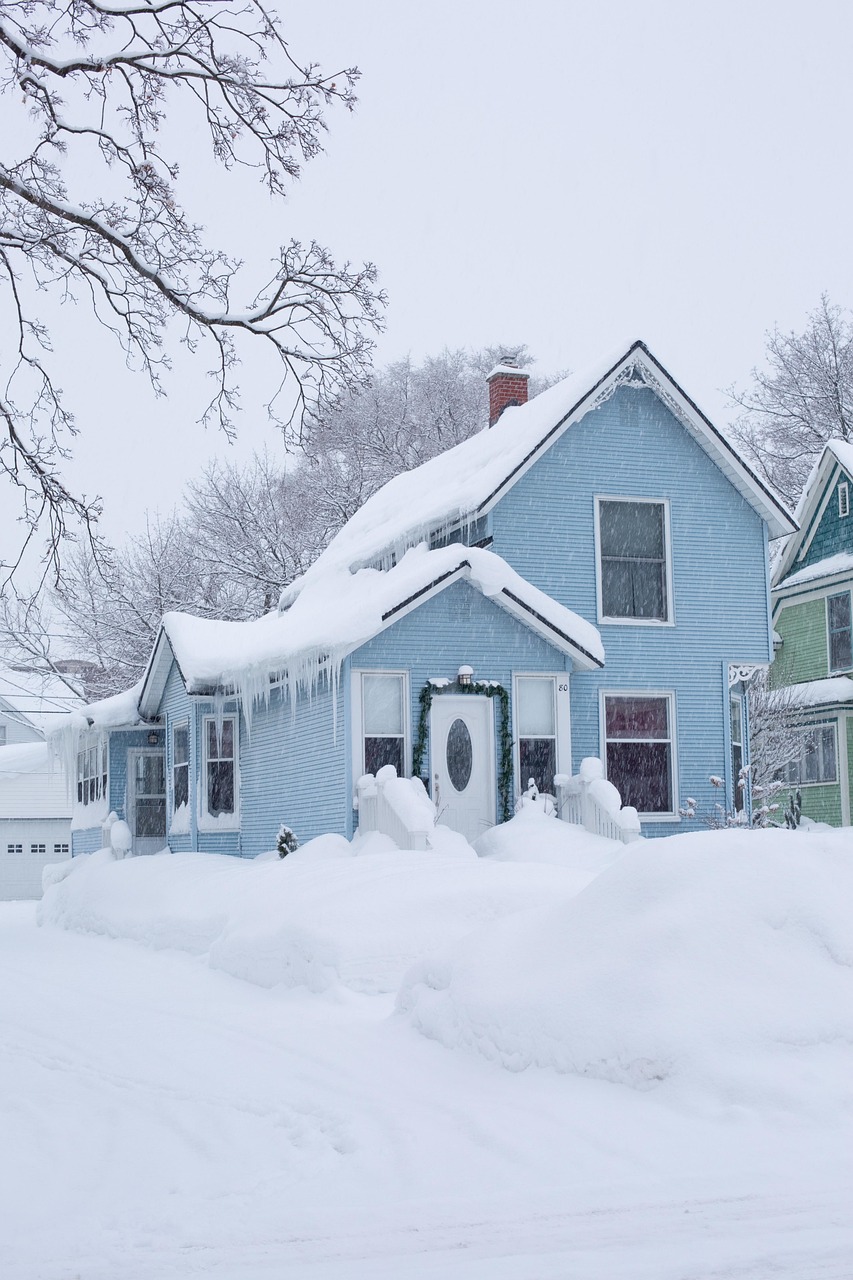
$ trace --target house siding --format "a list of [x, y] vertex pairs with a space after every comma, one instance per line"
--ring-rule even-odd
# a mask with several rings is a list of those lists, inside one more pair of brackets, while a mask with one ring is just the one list
[[[599, 691], [627, 689], [671, 690], [676, 698], [677, 804], [689, 795], [698, 801], [700, 812], [712, 809], [721, 796], [708, 780], [713, 773], [730, 779], [726, 669], [729, 662], [768, 663], [771, 657], [764, 523], [711, 460], [651, 390], [623, 388], [566, 433], [497, 504], [492, 513], [493, 550], [537, 586], [593, 622], [597, 621], [595, 522], [595, 495], [666, 499], [670, 506], [674, 626], [599, 624], [606, 655], [604, 671], [574, 676], [571, 685], [573, 769], [585, 755], [601, 755]], [[679, 821], [643, 822], [644, 835], [666, 835], [679, 829]], [[756, 584], [756, 571], [764, 567], [764, 579]]]
[[[853, 502], [853, 483], [840, 468], [836, 469], [823, 492], [821, 503], [829, 490], [829, 499], [816, 527], [812, 526], [804, 532], [804, 542], [814, 527], [814, 535], [806, 553], [802, 559], [795, 559], [791, 567], [791, 573], [808, 567], [843, 550], [853, 550], [853, 512], [845, 517], [839, 517], [838, 498], [839, 483], [848, 482], [849, 497]], [[821, 509], [818, 503], [817, 512]]]
[[[411, 768], [411, 748], [416, 734], [420, 712], [419, 695], [425, 684], [432, 678], [454, 679], [461, 664], [473, 667], [475, 680], [497, 681], [512, 694], [513, 675], [520, 673], [559, 673], [571, 670], [571, 662], [565, 655], [466, 582], [456, 582], [355, 651], [350, 660], [350, 670], [408, 670], [410, 682], [410, 751], [407, 767]], [[428, 777], [433, 776], [428, 744]], [[518, 782], [514, 780], [513, 795], [518, 794]]]
[[841, 791], [838, 783], [807, 786], [801, 788], [801, 799], [802, 813], [814, 821], [823, 822], [837, 827], [842, 825]]
[[825, 678], [828, 674], [826, 607], [825, 597], [787, 605], [783, 604], [776, 618], [776, 629], [782, 639], [782, 645], [775, 659], [771, 674], [774, 686], [778, 686]]

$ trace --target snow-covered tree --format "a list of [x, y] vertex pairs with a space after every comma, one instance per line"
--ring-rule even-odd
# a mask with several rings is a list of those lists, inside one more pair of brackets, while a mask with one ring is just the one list
[[[58, 389], [54, 350], [63, 331], [46, 322], [45, 296], [81, 304], [115, 335], [128, 364], [145, 372], [157, 393], [178, 345], [199, 353], [213, 377], [213, 393], [200, 413], [230, 431], [237, 399], [236, 364], [247, 344], [270, 354], [273, 369], [268, 396], [285, 427], [298, 436], [302, 408], [346, 393], [365, 378], [383, 300], [376, 290], [374, 266], [337, 265], [325, 247], [291, 240], [265, 255], [265, 276], [253, 280], [246, 241], [228, 247], [210, 242], [200, 224], [204, 210], [184, 207], [192, 188], [180, 175], [180, 164], [205, 146], [219, 165], [255, 174], [272, 197], [282, 197], [304, 163], [321, 151], [325, 109], [335, 104], [352, 107], [355, 68], [329, 75], [292, 55], [275, 14], [257, 0], [0, 0], [0, 101], [4, 118], [0, 151], [0, 295], [4, 340], [0, 356], [0, 471], [16, 492], [29, 539], [45, 528], [53, 564], [70, 521], [91, 525], [99, 508], [70, 491], [60, 472], [75, 422]], [[257, 236], [255, 223], [245, 219], [246, 235]], [[78, 329], [81, 307], [67, 311]]]
[[798, 708], [793, 688], [782, 683], [782, 669], [773, 674], [772, 669], [761, 669], [752, 677], [747, 692], [749, 715], [749, 755], [753, 804], [753, 818], [755, 825], [784, 825], [785, 810], [791, 793], [791, 786], [781, 779], [789, 765], [799, 760], [804, 741], [808, 741], [807, 731], [797, 726]]
[[776, 329], [767, 334], [766, 369], [753, 369], [751, 387], [745, 391], [731, 390], [730, 395], [742, 411], [732, 430], [745, 452], [793, 509], [810, 471], [829, 438], [853, 439], [853, 313], [832, 304], [825, 293], [802, 333], [783, 333]]

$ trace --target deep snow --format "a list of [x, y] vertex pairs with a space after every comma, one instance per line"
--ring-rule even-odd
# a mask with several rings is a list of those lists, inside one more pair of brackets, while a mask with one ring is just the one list
[[[0, 1151], [0, 1274], [13, 1280], [165, 1280], [199, 1274], [246, 1280], [274, 1277], [485, 1280], [850, 1279], [853, 1242], [849, 1205], [852, 1166], [851, 833], [708, 833], [619, 848], [575, 834], [554, 819], [526, 813], [485, 840], [481, 859], [452, 841], [438, 856], [401, 854], [374, 840], [359, 847], [330, 836], [281, 861], [169, 856], [116, 862], [95, 854], [47, 890], [37, 929], [32, 905], [10, 904], [0, 909]], [[646, 1059], [665, 1071], [610, 1070]]]

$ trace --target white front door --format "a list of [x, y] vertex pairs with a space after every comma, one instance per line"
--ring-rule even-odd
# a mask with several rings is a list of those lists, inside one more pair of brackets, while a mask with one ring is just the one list
[[166, 808], [165, 763], [163, 751], [151, 750], [139, 750], [128, 752], [128, 781], [127, 814], [133, 840], [132, 849], [134, 854], [148, 854], [159, 852], [166, 844]]
[[495, 822], [495, 770], [492, 699], [477, 695], [436, 695], [432, 701], [430, 730], [433, 793], [438, 821], [473, 841]]

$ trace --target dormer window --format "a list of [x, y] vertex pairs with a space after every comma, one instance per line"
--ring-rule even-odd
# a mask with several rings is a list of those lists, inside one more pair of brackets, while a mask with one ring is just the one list
[[849, 488], [847, 482], [841, 482], [838, 487], [838, 513], [841, 518], [848, 516], [850, 508], [849, 503]]

